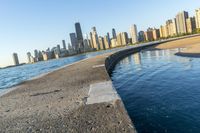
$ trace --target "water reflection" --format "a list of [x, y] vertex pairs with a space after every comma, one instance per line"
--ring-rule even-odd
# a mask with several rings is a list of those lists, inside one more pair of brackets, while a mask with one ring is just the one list
[[132, 55], [126, 58], [119, 62], [113, 72], [112, 77], [113, 83], [115, 87], [120, 95], [127, 109], [130, 116], [134, 121], [134, 123], [139, 133], [164, 133], [168, 132], [173, 133], [196, 133], [200, 132], [200, 101], [199, 103], [200, 95], [200, 91], [199, 87], [200, 77], [199, 79], [200, 71], [200, 58], [191, 58], [175, 56], [174, 54], [180, 51], [180, 49], [173, 49], [171, 50], [166, 50], [144, 51]]
[[140, 53], [137, 53], [133, 54], [134, 61], [136, 65], [140, 65], [141, 63], [141, 58]]

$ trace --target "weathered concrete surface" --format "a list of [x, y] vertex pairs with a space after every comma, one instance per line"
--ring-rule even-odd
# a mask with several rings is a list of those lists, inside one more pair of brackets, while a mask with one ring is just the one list
[[[1, 97], [0, 98], [0, 132], [7, 132], [11, 133], [22, 132], [55, 132], [62, 133], [60, 132], [90, 133], [92, 132], [97, 133], [128, 132], [126, 133], [136, 132], [128, 115], [120, 99], [111, 84], [107, 71], [111, 73], [115, 65], [119, 60], [128, 55], [150, 46], [162, 43], [162, 41], [127, 48], [127, 49], [113, 54], [112, 53], [96, 57], [75, 63], [66, 67], [32, 80], [23, 83], [17, 86], [16, 89]], [[168, 41], [177, 40], [177, 39], [166, 40]]]
[[107, 81], [105, 82], [96, 83], [91, 85], [90, 84], [90, 89], [88, 98], [87, 99], [87, 103], [85, 104], [90, 104], [99, 103], [108, 102], [106, 103], [112, 102], [118, 100], [120, 100], [120, 98], [117, 93], [117, 92], [114, 88], [111, 81]]
[[[104, 133], [109, 132], [136, 132], [121, 101], [117, 95], [110, 99], [106, 100], [101, 98], [107, 93], [94, 93], [94, 90], [98, 89], [99, 84], [102, 88], [100, 89], [110, 88], [110, 79], [103, 64], [105, 64], [105, 58], [111, 54], [107, 54], [79, 62], [66, 67], [33, 80], [24, 82], [15, 89], [7, 94], [0, 97], [0, 132], [70, 132], [81, 133], [100, 132]], [[92, 100], [96, 95], [98, 100]], [[112, 88], [109, 92], [113, 94]], [[90, 87], [93, 89], [89, 93]], [[87, 98], [89, 104], [86, 104]], [[92, 97], [88, 98], [88, 94]]]

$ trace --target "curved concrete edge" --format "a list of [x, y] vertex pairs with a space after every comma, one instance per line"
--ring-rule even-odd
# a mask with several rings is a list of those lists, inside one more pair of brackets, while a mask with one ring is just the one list
[[121, 60], [126, 57], [132, 54], [140, 51], [144, 49], [149, 47], [158, 45], [160, 44], [169, 42], [179, 40], [188, 38], [198, 36], [200, 36], [200, 34], [196, 34], [194, 35], [190, 35], [181, 37], [173, 38], [165, 40], [156, 41], [142, 44], [140, 44], [130, 47], [125, 48], [127, 49], [120, 50], [111, 55], [107, 58], [106, 58], [105, 62], [105, 66], [107, 71], [109, 75], [111, 75], [113, 70], [114, 69], [116, 64]]
[[[134, 122], [131, 121], [125, 108], [123, 102], [117, 92], [113, 86], [112, 82], [108, 75], [112, 73], [112, 71], [117, 63], [123, 58], [138, 51], [142, 50], [147, 47], [170, 41], [178, 40], [177, 38], [164, 41], [159, 41], [133, 46], [129, 46], [126, 48], [117, 52], [103, 55], [89, 59], [85, 59], [88, 61], [81, 61], [74, 66], [70, 65], [65, 69], [61, 68], [60, 72], [57, 73], [55, 72], [50, 75], [41, 76], [43, 77], [50, 76], [54, 81], [55, 77], [59, 78], [53, 83], [49, 83], [49, 86], [54, 85], [58, 89], [59, 87], [63, 87], [67, 90], [63, 90], [62, 95], [66, 94], [64, 100], [63, 97], [60, 100], [60, 94], [55, 94], [54, 97], [49, 97], [48, 102], [43, 104], [45, 105], [51, 104], [51, 100], [58, 99], [66, 104], [61, 104], [60, 109], [65, 105], [68, 109], [70, 104], [76, 104], [76, 108], [72, 108], [73, 112], [72, 114], [65, 114], [66, 122], [71, 129], [81, 132], [88, 131], [94, 124], [99, 130], [97, 131], [101, 132], [103, 128], [106, 133], [108, 129], [112, 129], [114, 133], [114, 131], [122, 130], [121, 132], [126, 132], [122, 129], [127, 129], [127, 132], [135, 132]], [[34, 97], [30, 98], [28, 94], [32, 94], [32, 92], [28, 93], [28, 92], [19, 91], [20, 94], [23, 93], [24, 95], [23, 100], [21, 99], [21, 95], [13, 99], [10, 99], [10, 103], [15, 103], [12, 101], [27, 101], [26, 103], [19, 102], [17, 111], [21, 112], [21, 105], [31, 105], [35, 105], [34, 100], [38, 100], [44, 96]], [[76, 77], [74, 82], [78, 83], [77, 87], [83, 88], [86, 86], [91, 88], [84, 89], [84, 90], [79, 93], [77, 88], [73, 83], [69, 87], [64, 84], [68, 80], [62, 80], [60, 79], [67, 78], [65, 74], [57, 76], [62, 72], [67, 72], [71, 67], [76, 68], [71, 74]], [[77, 98], [83, 98], [84, 102], [77, 102], [77, 99], [73, 99], [73, 103], [63, 102], [66, 101], [72, 100], [68, 95], [75, 94], [73, 93], [78, 93]], [[38, 119], [46, 115], [42, 114], [47, 111], [34, 115], [37, 109], [38, 108], [33, 107], [32, 110], [34, 117]], [[47, 126], [42, 126], [47, 123], [42, 121], [37, 121], [34, 124], [34, 128], [36, 124], [40, 129], [40, 125], [43, 128]], [[39, 87], [45, 84], [42, 82], [35, 82], [36, 84], [32, 87], [28, 88], [34, 90], [36, 87], [41, 88]], [[60, 124], [61, 117], [58, 117], [58, 121], [54, 123], [50, 123], [56, 129]], [[54, 91], [54, 88], [48, 87], [44, 87], [42, 91], [47, 91], [51, 90]], [[22, 116], [25, 119], [15, 119], [21, 121], [29, 119], [24, 112]], [[15, 117], [11, 117], [13, 118], [8, 120], [8, 125], [12, 123]], [[14, 111], [16, 111], [15, 107], [14, 109], [7, 112], [7, 116]], [[87, 122], [92, 120], [94, 123], [87, 124]], [[81, 69], [78, 68], [82, 65], [86, 66]], [[57, 108], [59, 103], [56, 103], [54, 107]], [[51, 117], [47, 116], [47, 119], [51, 121]], [[8, 98], [16, 94], [14, 92], [12, 95], [8, 96]], [[3, 97], [5, 98], [5, 103], [7, 103], [7, 97]], [[41, 93], [40, 90], [34, 92], [35, 95], [36, 92]], [[87, 100], [85, 105], [85, 98], [88, 96]], [[81, 77], [80, 78], [80, 74], [86, 75]], [[25, 87], [20, 89], [23, 90], [27, 88]], [[48, 79], [48, 83], [49, 82], [53, 81]], [[28, 81], [27, 85], [31, 85]], [[18, 114], [16, 114], [16, 118], [18, 118]], [[82, 126], [84, 122], [86, 125]], [[60, 86], [61, 83], [64, 86]], [[68, 90], [71, 93], [67, 93]], [[83, 91], [87, 94], [83, 94]], [[29, 109], [28, 112], [32, 112]], [[6, 123], [3, 120], [2, 123]], [[84, 126], [84, 129], [80, 128]], [[69, 123], [70, 121], [74, 124]], [[40, 102], [36, 104], [41, 104]], [[45, 108], [46, 111], [46, 106], [44, 106]], [[72, 75], [68, 75], [69, 77]], [[89, 92], [87, 96], [88, 90]], [[21, 125], [25, 127], [27, 126]], [[63, 127], [60, 129], [64, 129]], [[57, 113], [57, 111], [54, 112]]]

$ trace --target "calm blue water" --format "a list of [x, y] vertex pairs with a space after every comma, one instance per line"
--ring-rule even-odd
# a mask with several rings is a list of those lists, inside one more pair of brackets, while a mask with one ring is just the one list
[[143, 51], [130, 56], [124, 59], [118, 63], [112, 75], [112, 78], [114, 85], [122, 99], [128, 112], [136, 127], [138, 133], [200, 133], [200, 58], [191, 58], [175, 56], [174, 54], [179, 50], [177, 49], [173, 50], [147, 51]]
[[63, 66], [88, 58], [105, 53], [106, 53], [118, 50], [123, 48], [114, 48], [116, 49], [102, 51], [89, 53], [75, 56], [71, 57], [64, 58], [56, 60], [53, 60], [41, 62], [34, 64], [30, 64], [17, 67], [10, 68], [4, 69], [0, 69], [0, 94], [8, 90], [8, 88], [12, 87], [12, 86], [20, 83], [27, 80], [42, 74], [53, 71], [54, 70]]

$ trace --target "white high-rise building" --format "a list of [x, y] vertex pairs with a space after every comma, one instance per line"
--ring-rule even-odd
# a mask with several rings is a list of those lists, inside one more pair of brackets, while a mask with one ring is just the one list
[[131, 26], [130, 31], [131, 36], [132, 40], [133, 45], [134, 44], [138, 42], [138, 35], [137, 30], [137, 26], [135, 24]]
[[196, 24], [196, 28], [200, 28], [200, 8], [196, 10], [195, 13]]
[[91, 31], [92, 35], [92, 40], [91, 41], [93, 42], [93, 46], [96, 50], [100, 50], [100, 48], [98, 36], [96, 29], [96, 27], [92, 27], [92, 33]]
[[187, 19], [189, 15], [188, 16], [188, 12], [184, 11], [179, 13], [176, 15], [177, 30], [178, 34], [188, 33], [187, 32], [186, 19]]

